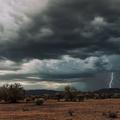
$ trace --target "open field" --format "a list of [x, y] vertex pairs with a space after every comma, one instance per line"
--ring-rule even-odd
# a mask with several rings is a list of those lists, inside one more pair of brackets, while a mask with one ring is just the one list
[[[83, 102], [58, 102], [54, 100], [49, 100], [42, 106], [37, 106], [32, 103], [10, 104], [0, 104], [0, 120], [113, 120], [103, 115], [103, 112], [110, 112], [108, 111], [114, 112], [118, 112], [118, 118], [114, 120], [120, 120], [120, 99], [112, 99], [110, 100], [90, 100]], [[73, 115], [70, 115], [71, 111]]]

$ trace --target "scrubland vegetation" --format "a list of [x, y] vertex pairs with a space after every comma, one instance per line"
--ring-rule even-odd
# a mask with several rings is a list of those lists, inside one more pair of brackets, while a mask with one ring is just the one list
[[15, 84], [7, 85], [9, 84], [1, 86], [0, 89], [0, 98], [1, 102], [0, 107], [0, 120], [111, 120], [115, 119], [116, 120], [120, 120], [120, 94], [118, 93], [110, 93], [88, 92], [81, 92], [74, 88], [69, 86], [66, 86], [63, 92], [59, 92], [53, 95], [46, 94], [33, 96], [33, 95], [28, 96], [25, 91], [23, 87], [19, 84]]

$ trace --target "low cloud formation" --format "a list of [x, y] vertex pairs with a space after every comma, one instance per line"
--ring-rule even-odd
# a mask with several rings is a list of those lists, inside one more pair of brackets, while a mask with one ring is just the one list
[[[14, 62], [15, 61], [5, 60], [4, 61], [2, 60], [0, 61], [1, 67], [2, 71], [1, 69], [0, 75], [2, 75], [6, 77], [6, 75], [28, 75], [27, 79], [28, 78], [39, 79], [54, 79], [52, 80], [61, 79], [65, 79], [74, 78], [87, 77], [88, 75], [92, 75], [92, 74], [100, 69], [105, 70], [107, 68], [103, 68], [104, 65], [104, 59], [95, 57], [85, 58], [87, 59], [83, 60], [79, 58], [74, 58], [67, 55], [65, 56], [63, 56], [59, 59], [49, 59], [39, 60], [41, 59], [24, 60], [20, 63]], [[98, 64], [102, 62], [103, 64]], [[106, 66], [106, 63], [105, 64]], [[101, 69], [100, 68], [101, 66]]]
[[[68, 55], [64, 55], [66, 56], [63, 56], [59, 59], [46, 59], [42, 60], [38, 59], [24, 60], [22, 62], [18, 62], [12, 61], [5, 59], [0, 61], [1, 66], [0, 75], [0, 79], [6, 81], [4, 80], [15, 82], [19, 82], [26, 86], [26, 84], [27, 82], [29, 86], [31, 82], [37, 85], [39, 83], [51, 83], [51, 82], [59, 87], [61, 84], [63, 87], [63, 82], [66, 86], [66, 84], [70, 84], [75, 85], [82, 84], [81, 88], [85, 89], [86, 88], [82, 86], [84, 85], [85, 86], [92, 84], [94, 88], [94, 84], [100, 86], [99, 82], [101, 82], [101, 86], [103, 85], [105, 73], [107, 74], [115, 68], [114, 70], [119, 69], [119, 65], [117, 64], [118, 67], [116, 69], [116, 66], [112, 66], [112, 62], [115, 64], [113, 59], [112, 58], [110, 62], [107, 56], [99, 57], [90, 57], [83, 60], [83, 59], [78, 58], [74, 58]], [[98, 73], [102, 73], [100, 72], [104, 73], [103, 77], [103, 81], [101, 77], [98, 83], [97, 79]], [[77, 83], [79, 84], [74, 84]]]

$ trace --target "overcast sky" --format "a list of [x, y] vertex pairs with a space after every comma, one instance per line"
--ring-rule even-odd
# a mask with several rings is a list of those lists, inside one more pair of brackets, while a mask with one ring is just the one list
[[92, 90], [109, 87], [109, 83], [111, 78], [111, 72], [114, 72], [114, 80], [111, 87], [120, 87], [120, 23], [120, 0], [0, 0], [0, 84], [19, 82], [27, 89], [61, 89], [68, 85], [72, 85], [77, 88], [81, 90]]

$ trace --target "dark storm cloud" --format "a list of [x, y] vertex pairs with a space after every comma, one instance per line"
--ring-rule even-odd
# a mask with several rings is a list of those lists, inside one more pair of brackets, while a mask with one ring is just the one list
[[22, 27], [19, 31], [19, 38], [18, 36], [16, 40], [17, 41], [4, 44], [5, 45], [2, 44], [0, 48], [0, 55], [3, 56], [14, 59], [33, 58], [57, 58], [62, 55], [67, 54], [72, 55], [75, 57], [79, 57], [84, 58], [90, 56], [99, 56], [102, 54], [119, 54], [120, 50], [119, 49], [120, 46], [119, 41], [120, 22], [119, 21], [120, 19], [119, 14], [120, 16], [120, 11], [119, 7], [120, 3], [118, 0], [105, 0], [107, 1], [101, 0], [71, 0], [67, 1], [63, 0], [59, 0], [55, 1], [56, 0], [52, 0], [50, 1], [49, 2], [49, 6], [41, 13], [36, 15], [32, 20], [31, 24], [30, 24], [22, 29]]

